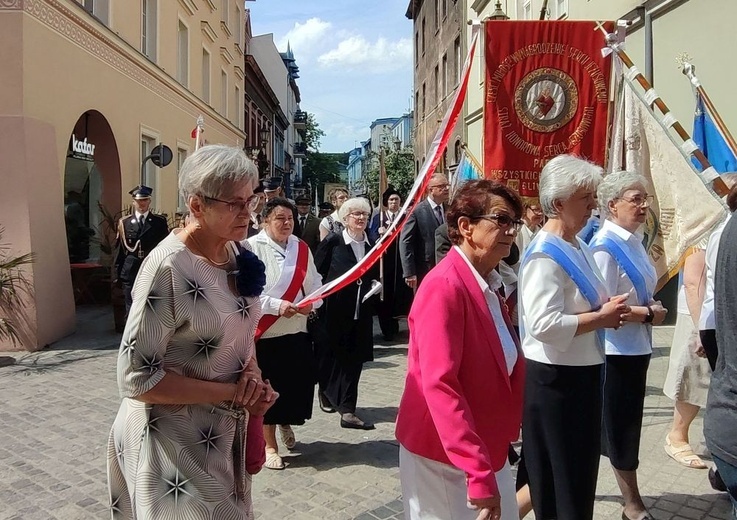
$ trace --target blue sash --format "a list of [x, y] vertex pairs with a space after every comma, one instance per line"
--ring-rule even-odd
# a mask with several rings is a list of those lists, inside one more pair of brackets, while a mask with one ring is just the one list
[[647, 306], [650, 300], [645, 279], [640, 271], [635, 265], [621, 246], [626, 245], [620, 237], [602, 233], [598, 233], [593, 239], [590, 245], [594, 249], [602, 249], [608, 252], [615, 260], [619, 266], [625, 273], [632, 283], [635, 289], [638, 300], [642, 306]]
[[[573, 261], [563, 249], [552, 241], [541, 239], [539, 234], [528, 248], [523, 258], [520, 270], [523, 277], [525, 265], [531, 256], [536, 253], [540, 253], [546, 255], [557, 263], [571, 279], [578, 288], [581, 293], [591, 306], [591, 311], [596, 311], [600, 309], [604, 302], [600, 296], [596, 286], [574, 260]], [[602, 350], [604, 347], [604, 329], [599, 329], [595, 331], [599, 341], [599, 345]], [[602, 285], [600, 281], [598, 285]]]

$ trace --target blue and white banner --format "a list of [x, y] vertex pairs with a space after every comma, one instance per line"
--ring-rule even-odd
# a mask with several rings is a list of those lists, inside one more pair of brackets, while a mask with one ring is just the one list
[[[732, 149], [727, 138], [722, 130], [715, 122], [715, 118], [701, 97], [697, 93], [697, 102], [694, 120], [693, 139], [718, 173], [733, 172], [737, 172], [737, 160], [736, 151]], [[697, 159], [693, 158], [694, 163], [698, 169], [701, 167]]]

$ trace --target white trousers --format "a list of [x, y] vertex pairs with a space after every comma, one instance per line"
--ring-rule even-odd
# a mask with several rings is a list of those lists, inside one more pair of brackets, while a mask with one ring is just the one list
[[[469, 508], [467, 504], [467, 489], [465, 473], [457, 468], [413, 454], [400, 445], [399, 461], [401, 486], [403, 495], [405, 520], [476, 520], [478, 512]], [[516, 497], [515, 484], [508, 461], [495, 475], [501, 499], [501, 520], [519, 520]]]

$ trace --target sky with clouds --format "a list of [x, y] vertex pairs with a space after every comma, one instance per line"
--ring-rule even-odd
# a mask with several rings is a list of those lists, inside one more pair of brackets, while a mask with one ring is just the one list
[[351, 150], [354, 146], [369, 137], [369, 126], [372, 120], [384, 117], [397, 117], [408, 111], [412, 96], [413, 66], [412, 57], [412, 23], [405, 15], [409, 0], [376, 0], [369, 2], [354, 0], [257, 0], [245, 2], [250, 11], [253, 36], [271, 33], [279, 50], [284, 51], [290, 42], [300, 73], [299, 85], [303, 110], [314, 113], [321, 128], [327, 135], [322, 138], [321, 152], [342, 152]]

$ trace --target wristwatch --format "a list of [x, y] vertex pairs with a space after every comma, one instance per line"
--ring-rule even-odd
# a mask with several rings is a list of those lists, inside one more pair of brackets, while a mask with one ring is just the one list
[[648, 314], [645, 319], [644, 322], [645, 323], [652, 323], [654, 318], [654, 312], [651, 306], [647, 306]]

